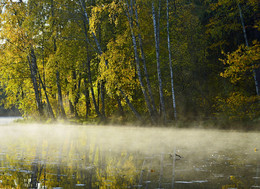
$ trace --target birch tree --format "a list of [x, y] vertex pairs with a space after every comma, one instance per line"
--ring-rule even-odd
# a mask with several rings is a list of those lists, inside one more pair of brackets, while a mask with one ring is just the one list
[[164, 123], [166, 120], [166, 114], [164, 98], [163, 91], [162, 80], [161, 73], [160, 62], [159, 39], [160, 34], [159, 27], [160, 10], [161, 6], [160, 0], [159, 1], [159, 5], [158, 10], [159, 14], [158, 15], [158, 22], [156, 19], [156, 15], [155, 11], [154, 2], [152, 2], [152, 15], [153, 17], [154, 33], [155, 42], [156, 54], [157, 67], [158, 81], [159, 86], [160, 102], [161, 109], [163, 121]]
[[[26, 31], [31, 31], [23, 26], [28, 23], [28, 19], [24, 18], [24, 14], [32, 15], [29, 9], [30, 9], [23, 1], [17, 2], [10, 2], [6, 2], [5, 12], [1, 14], [2, 17], [2, 21], [5, 21], [4, 25], [2, 25], [1, 39], [4, 40], [3, 46], [9, 47], [13, 46], [12, 49], [6, 49], [6, 53], [10, 50], [9, 53], [18, 53], [17, 56], [20, 57], [19, 59], [25, 62], [27, 62], [27, 66], [21, 67], [22, 69], [26, 69], [30, 70], [30, 75], [26, 75], [31, 79], [32, 86], [34, 93], [36, 105], [40, 117], [44, 117], [43, 106], [41, 96], [41, 92], [39, 87], [38, 78], [39, 77], [38, 72], [37, 60], [34, 49], [34, 45], [32, 40], [33, 32], [28, 32], [26, 36]], [[21, 77], [24, 78], [24, 76]]]
[[[85, 28], [85, 26], [89, 26], [89, 19], [86, 9], [86, 5], [85, 0], [80, 0], [82, 9], [83, 10], [84, 26], [84, 31], [86, 31], [85, 34], [86, 38], [86, 42], [87, 40], [89, 43], [89, 38], [87, 36], [87, 30]], [[139, 120], [141, 117], [137, 111], [136, 111], [134, 107], [131, 103], [128, 97], [125, 95], [123, 90], [119, 88], [120, 89], [118, 89], [125, 99], [126, 102], [130, 108]], [[96, 50], [99, 55], [102, 56], [103, 52], [100, 45], [94, 32], [92, 31], [91, 33], [97, 47], [97, 49]], [[105, 61], [105, 65], [108, 69], [109, 67], [107, 60], [103, 60]], [[100, 116], [100, 113], [99, 114]]]
[[[80, 5], [83, 12], [82, 11], [83, 21], [83, 26], [84, 30], [85, 38], [88, 43], [86, 44], [87, 46], [87, 50], [89, 49], [88, 44], [89, 46], [90, 41], [89, 43], [88, 29], [87, 28], [89, 24], [89, 20], [88, 15], [86, 9], [86, 4], [85, 0], [80, 0]], [[91, 95], [92, 95], [92, 99], [95, 109], [97, 115], [100, 116], [101, 116], [101, 114], [97, 105], [95, 95], [94, 93], [92, 80], [90, 64], [90, 60], [88, 57], [87, 65], [88, 81], [90, 85]], [[94, 33], [92, 33], [93, 36], [97, 45], [99, 55], [100, 54], [102, 54], [101, 48]]]
[[[137, 73], [139, 80], [142, 92], [144, 96], [146, 104], [152, 120], [154, 119], [154, 114], [150, 103], [149, 98], [146, 91], [143, 81], [140, 65], [139, 53], [138, 52], [137, 48], [137, 44], [135, 35], [133, 25], [133, 6], [130, 7], [128, 1], [126, 0], [127, 7], [127, 11], [126, 13], [130, 28], [133, 45], [135, 58]], [[132, 0], [131, 0], [131, 4], [132, 6], [132, 2], [133, 4]]]
[[172, 99], [174, 113], [174, 117], [176, 121], [177, 119], [177, 114], [176, 107], [175, 96], [174, 89], [173, 72], [172, 64], [171, 49], [170, 41], [169, 20], [169, 0], [167, 0], [166, 5], [167, 3], [167, 41], [168, 45], [169, 61], [170, 73], [171, 79], [171, 83]]
[[[156, 116], [157, 112], [153, 94], [150, 81], [148, 72], [146, 64], [146, 60], [144, 52], [142, 38], [140, 32], [140, 28], [138, 14], [136, 1], [134, 0], [133, 1], [133, 2], [135, 10], [135, 16], [136, 20], [135, 20], [138, 30], [138, 37], [139, 45], [141, 53], [141, 58], [143, 63], [144, 73], [146, 81], [149, 94], [149, 95], [151, 102], [153, 110], [153, 115]], [[133, 7], [132, 5], [132, 9], [133, 11]]]
[[[239, 13], [241, 21], [243, 32], [246, 46], [249, 48], [249, 45], [246, 31], [245, 26], [245, 25], [242, 12], [239, 2], [237, 2], [238, 7], [239, 11]], [[257, 78], [256, 71], [257, 70], [253, 69], [253, 76], [255, 85], [256, 91], [257, 96], [259, 96], [259, 84]]]

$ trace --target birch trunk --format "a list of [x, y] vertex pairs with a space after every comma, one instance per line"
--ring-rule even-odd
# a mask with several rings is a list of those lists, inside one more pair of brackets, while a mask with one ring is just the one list
[[[80, 0], [81, 4], [84, 14], [83, 18], [84, 26], [84, 31], [86, 39], [86, 40], [89, 44], [89, 42], [87, 34], [87, 30], [86, 26], [89, 25], [89, 19], [87, 14], [85, 0]], [[122, 89], [119, 88], [120, 93], [122, 94], [125, 99], [126, 102], [135, 115], [139, 120], [141, 120], [141, 116], [140, 115], [137, 111], [133, 106], [126, 95], [125, 94], [122, 90]], [[95, 41], [96, 45], [98, 49], [97, 50], [98, 54], [101, 55], [103, 54], [103, 52], [99, 43], [97, 39], [95, 34], [92, 31], [92, 35]], [[108, 64], [106, 60], [105, 63], [108, 68]]]
[[177, 115], [176, 106], [175, 97], [174, 86], [173, 75], [173, 71], [171, 57], [171, 50], [170, 39], [169, 24], [169, 0], [167, 0], [167, 37], [168, 45], [169, 61], [170, 72], [171, 78], [171, 83], [172, 99], [173, 103], [174, 117], [176, 121], [177, 119]]
[[123, 89], [119, 89], [120, 92], [124, 98], [126, 102], [134, 114], [135, 114], [136, 118], [138, 118], [141, 122], [142, 120], [141, 115], [139, 114], [130, 102], [130, 101], [123, 91], [121, 90]]
[[[137, 48], [136, 39], [133, 28], [132, 11], [131, 7], [129, 7], [127, 0], [126, 0], [127, 8], [128, 8], [128, 12], [126, 12], [127, 17], [128, 19], [131, 32], [133, 46], [134, 50], [135, 58], [137, 73], [141, 88], [143, 94], [145, 99], [146, 105], [150, 114], [152, 120], [154, 123], [153, 111], [147, 94], [145, 89], [144, 84], [142, 80], [142, 76], [140, 66], [140, 62], [138, 53]], [[131, 2], [132, 4], [132, 1]]]
[[[153, 20], [154, 30], [155, 42], [156, 54], [157, 68], [157, 72], [158, 76], [159, 88], [160, 102], [162, 113], [163, 120], [164, 124], [166, 120], [166, 115], [164, 99], [163, 92], [162, 81], [161, 77], [160, 62], [159, 44], [159, 21], [158, 19], [158, 24], [157, 26], [156, 19], [155, 10], [154, 6], [154, 2], [152, 2], [152, 10]], [[159, 11], [160, 9], [160, 2], [159, 4]], [[158, 17], [160, 17], [159, 15]]]
[[[88, 19], [86, 10], [85, 6], [86, 8], [85, 0], [81, 0], [81, 5], [84, 12], [83, 21], [84, 27], [84, 31], [85, 37], [88, 42], [87, 45], [86, 43], [87, 47], [87, 54], [88, 52], [87, 57], [87, 67], [88, 81], [90, 85], [90, 88], [92, 99], [96, 113], [100, 118], [101, 116], [101, 112], [100, 114], [99, 107], [97, 105], [94, 92], [93, 87], [91, 72], [90, 63], [89, 52], [88, 43], [89, 43], [88, 38], [88, 33], [87, 26], [89, 22]], [[99, 50], [98, 51], [99, 53]]]
[[156, 26], [157, 30], [157, 36], [158, 46], [159, 48], [160, 40], [160, 34], [159, 36], [160, 30], [160, 18], [161, 4], [161, 0], [159, 0], [158, 9], [158, 13], [157, 24], [157, 28]]
[[[148, 70], [147, 69], [145, 56], [143, 48], [142, 39], [140, 32], [139, 32], [138, 35], [139, 45], [141, 53], [141, 58], [143, 63], [144, 73], [147, 84], [147, 86], [151, 102], [153, 110], [153, 112], [156, 116], [157, 114], [157, 112], [154, 99], [152, 92], [151, 86], [149, 78]], [[135, 11], [136, 23], [137, 26], [139, 30], [140, 31], [140, 27], [138, 19], [138, 14], [137, 10], [136, 1], [134, 0]], [[132, 8], [133, 10], [133, 7]]]
[[[243, 30], [244, 37], [246, 46], [249, 47], [247, 36], [246, 32], [245, 27], [244, 21], [241, 8], [239, 2], [236, 4], [238, 4], [239, 12], [242, 26]], [[255, 84], [256, 92], [257, 96], [259, 96], [259, 86], [257, 78], [256, 71], [257, 70], [253, 69], [253, 75]]]

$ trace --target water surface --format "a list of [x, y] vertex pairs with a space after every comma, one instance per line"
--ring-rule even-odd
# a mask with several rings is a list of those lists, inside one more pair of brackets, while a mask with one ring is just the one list
[[182, 189], [203, 188], [207, 189], [220, 188], [256, 188], [260, 186], [259, 163], [260, 134], [252, 132], [239, 132], [193, 129], [150, 128], [101, 126], [39, 125], [35, 124], [29, 125], [23, 125], [1, 124], [0, 129], [0, 188], [118, 188], [178, 188]]
[[4, 125], [14, 123], [15, 120], [21, 119], [23, 118], [18, 116], [16, 117], [0, 117], [0, 125]]

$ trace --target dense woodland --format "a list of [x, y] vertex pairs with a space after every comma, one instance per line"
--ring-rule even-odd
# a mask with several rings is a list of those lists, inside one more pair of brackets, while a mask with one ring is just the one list
[[0, 85], [2, 93], [1, 103], [7, 108], [15, 107], [19, 109], [23, 116], [36, 118], [44, 120], [67, 119], [95, 120], [138, 121], [149, 124], [162, 124], [173, 123], [177, 121], [208, 120], [259, 121], [260, 113], [259, 98], [260, 88], [260, 29], [259, 0], [96, 0], [2, 0], [0, 7]]

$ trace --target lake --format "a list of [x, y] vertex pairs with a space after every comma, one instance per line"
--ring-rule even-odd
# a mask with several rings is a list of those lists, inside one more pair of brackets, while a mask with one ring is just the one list
[[203, 188], [207, 189], [220, 188], [224, 189], [233, 188], [260, 188], [260, 160], [259, 156], [260, 138], [259, 132], [248, 132], [190, 129], [155, 128], [112, 126], [95, 126], [49, 125], [32, 124], [28, 125], [12, 124], [11, 118], [0, 118], [0, 188], [51, 188], [55, 189], [76, 188], [143, 188], [147, 189], [162, 188], [190, 189]]
[[16, 120], [18, 119], [22, 119], [22, 117], [0, 117], [0, 125], [4, 125], [12, 123]]

